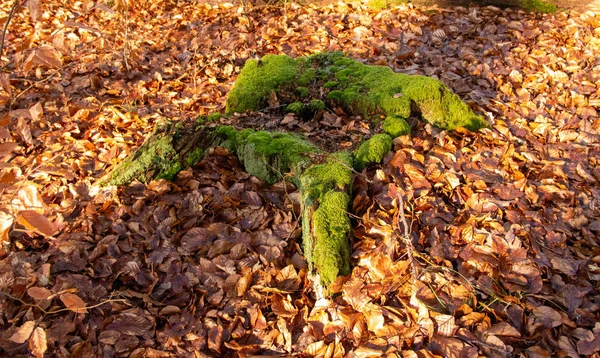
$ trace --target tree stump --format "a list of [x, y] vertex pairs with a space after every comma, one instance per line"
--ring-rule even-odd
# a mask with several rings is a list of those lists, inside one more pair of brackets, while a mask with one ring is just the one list
[[299, 188], [302, 204], [303, 251], [309, 265], [320, 277], [320, 283], [327, 287], [339, 277], [350, 273], [350, 246], [351, 224], [347, 212], [351, 199], [353, 173], [380, 162], [392, 148], [392, 138], [410, 133], [406, 119], [414, 113], [434, 125], [444, 129], [452, 129], [461, 126], [473, 131], [488, 125], [441, 82], [427, 77], [397, 74], [387, 67], [365, 65], [335, 52], [294, 59], [287, 56], [266, 56], [258, 61], [247, 61], [227, 99], [227, 113], [261, 110], [274, 101], [287, 104], [287, 109], [303, 116], [313, 115], [327, 106], [343, 108], [348, 114], [361, 116], [367, 120], [378, 120], [384, 116], [383, 133], [375, 135], [363, 143], [353, 152], [326, 153], [299, 134], [238, 129], [217, 124], [215, 115], [190, 123], [165, 121], [159, 125], [138, 150], [111, 171], [105, 180], [108, 184], [123, 185], [135, 179], [145, 182], [159, 178], [172, 180], [180, 170], [195, 165], [211, 147], [222, 146], [237, 156], [247, 172], [271, 184], [287, 179]]

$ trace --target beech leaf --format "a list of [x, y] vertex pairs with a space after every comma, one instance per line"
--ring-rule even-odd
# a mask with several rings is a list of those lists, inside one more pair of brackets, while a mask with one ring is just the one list
[[29, 347], [33, 355], [37, 358], [43, 358], [45, 351], [46, 353], [47, 347], [46, 332], [41, 327], [37, 327], [31, 335], [29, 342]]
[[59, 296], [65, 307], [72, 311], [76, 313], [87, 313], [86, 303], [78, 296], [74, 294], [70, 293], [64, 293]]
[[10, 340], [16, 343], [21, 344], [25, 342], [30, 338], [31, 334], [32, 333], [35, 326], [35, 321], [28, 321], [24, 323], [19, 328], [10, 338]]
[[51, 236], [54, 234], [55, 230], [52, 224], [45, 216], [33, 210], [21, 210], [18, 214], [18, 222], [23, 225], [29, 229], [33, 229], [47, 236]]

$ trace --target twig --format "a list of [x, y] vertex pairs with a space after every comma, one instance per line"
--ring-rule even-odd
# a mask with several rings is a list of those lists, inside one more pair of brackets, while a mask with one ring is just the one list
[[[17, 9], [21, 7], [25, 2], [25, 0], [21, 2], [19, 0], [15, 0], [10, 10], [4, 25], [0, 41], [0, 61], [1, 63], [2, 53], [3, 55], [5, 37], [8, 27], [9, 24]], [[3, 64], [2, 69], [3, 70], [4, 69], [4, 65]]]
[[[398, 209], [400, 218], [398, 224], [398, 228], [402, 234], [402, 239], [407, 249], [407, 254], [409, 258], [414, 277], [413, 279], [414, 281], [418, 280], [418, 276], [414, 256], [414, 248], [411, 241], [410, 237], [409, 226], [404, 213], [404, 203], [401, 192], [397, 191], [397, 196], [399, 208]], [[399, 226], [402, 224], [403, 228]]]
[[[10, 295], [10, 294], [0, 291], [0, 295], [1, 293], [10, 299], [17, 301], [23, 305], [27, 307], [33, 307], [37, 308], [45, 315], [54, 314], [66, 311], [74, 311], [70, 308], [64, 308], [48, 311], [47, 311], [37, 304], [31, 304], [24, 301], [18, 297]], [[112, 299], [114, 293], [111, 293], [109, 298], [101, 302], [94, 305], [82, 307], [77, 309], [92, 309], [111, 302], [119, 302], [127, 304], [127, 300], [123, 299]]]

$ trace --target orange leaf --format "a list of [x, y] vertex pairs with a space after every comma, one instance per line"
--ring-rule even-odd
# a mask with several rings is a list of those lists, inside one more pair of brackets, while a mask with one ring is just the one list
[[35, 321], [26, 321], [10, 338], [10, 340], [16, 343], [21, 344], [27, 341], [31, 335], [32, 332], [35, 326]]
[[35, 299], [36, 300], [44, 300], [48, 299], [52, 296], [52, 292], [49, 290], [45, 288], [41, 287], [32, 287], [27, 290], [28, 295]]
[[42, 45], [33, 51], [35, 54], [33, 58], [33, 62], [38, 65], [43, 65], [51, 67], [62, 67], [62, 61], [60, 58], [58, 53], [54, 47], [50, 45]]
[[24, 226], [29, 229], [33, 229], [47, 236], [52, 236], [55, 231], [54, 227], [50, 221], [43, 215], [33, 210], [23, 210], [18, 212], [18, 222]]
[[31, 349], [31, 353], [37, 358], [42, 358], [47, 348], [46, 332], [40, 327], [37, 327], [33, 332], [30, 338], [29, 343], [29, 348]]
[[16, 142], [3, 142], [5, 143], [0, 143], [0, 156], [4, 155], [9, 154], [18, 146]]
[[41, 16], [42, 11], [41, 8], [41, 4], [40, 0], [28, 0], [27, 3], [27, 7], [29, 11], [30, 15], [31, 18], [33, 22], [38, 22]]
[[85, 302], [79, 297], [77, 295], [70, 293], [64, 293], [60, 295], [60, 297], [61, 301], [65, 304], [66, 308], [67, 308], [72, 311], [78, 313], [87, 313], [87, 310]]

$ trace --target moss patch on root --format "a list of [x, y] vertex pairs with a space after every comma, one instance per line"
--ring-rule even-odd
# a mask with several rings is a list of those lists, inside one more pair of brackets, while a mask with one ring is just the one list
[[229, 95], [227, 103], [227, 113], [241, 112], [265, 107], [267, 100], [272, 94], [286, 93], [290, 103], [297, 101], [306, 102], [297, 93], [298, 85], [307, 88], [309, 94], [316, 94], [322, 98], [313, 98], [341, 106], [352, 115], [361, 115], [365, 118], [372, 119], [382, 115], [409, 118], [415, 111], [426, 121], [437, 127], [450, 130], [460, 126], [475, 131], [488, 125], [482, 117], [476, 114], [455, 94], [439, 80], [423, 76], [415, 76], [395, 73], [388, 67], [366, 65], [345, 57], [339, 52], [330, 52], [295, 59], [282, 55], [278, 56], [268, 55], [259, 61], [251, 60], [246, 63]]
[[[163, 179], [172, 180], [181, 169], [181, 165], [179, 155], [173, 145], [173, 138], [178, 136], [180, 129], [176, 128], [173, 129], [171, 123], [166, 122], [158, 125], [151, 136], [152, 140], [146, 141], [138, 150], [115, 168], [110, 174], [107, 181], [114, 185], [120, 185], [127, 184], [136, 179], [145, 183], [149, 179]], [[148, 172], [149, 168], [154, 168], [151, 173]]]
[[333, 153], [325, 163], [310, 166], [300, 177], [300, 187], [303, 206], [303, 250], [310, 268], [315, 270], [320, 275], [322, 284], [327, 287], [339, 276], [349, 274], [351, 270], [350, 263], [350, 249], [349, 238], [351, 226], [347, 213], [353, 176], [352, 171], [352, 157], [349, 152]]
[[384, 156], [392, 149], [393, 140], [388, 134], [377, 134], [372, 137], [360, 145], [354, 152], [354, 169], [361, 171], [369, 165], [379, 163], [383, 160]]
[[223, 145], [238, 156], [246, 171], [255, 176], [264, 180], [271, 185], [288, 177], [293, 183], [298, 184], [297, 177], [310, 162], [310, 155], [320, 150], [301, 136], [289, 133], [258, 131], [247, 129], [239, 131], [231, 127], [224, 126], [217, 129], [217, 133], [224, 139]]

